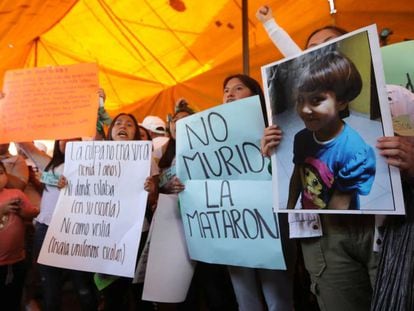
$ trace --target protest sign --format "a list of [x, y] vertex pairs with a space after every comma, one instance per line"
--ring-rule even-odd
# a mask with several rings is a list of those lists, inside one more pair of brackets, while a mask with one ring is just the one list
[[414, 53], [414, 40], [397, 43], [385, 46], [381, 48], [381, 53], [383, 61], [385, 78], [387, 84], [391, 84], [403, 86], [412, 92], [414, 92], [414, 60], [411, 58]]
[[96, 64], [76, 64], [76, 65], [10, 70], [5, 73], [3, 91], [5, 96], [0, 101], [0, 143], [30, 141], [37, 139], [61, 139], [79, 137], [91, 137], [95, 135], [98, 101], [98, 68]]
[[[272, 158], [274, 207], [278, 212], [306, 213], [383, 214], [404, 214], [401, 184], [398, 168], [389, 167], [375, 146], [378, 137], [393, 135], [392, 122], [386, 92], [376, 28], [371, 26], [363, 28], [327, 42], [293, 57], [281, 60], [262, 67], [262, 76], [265, 88], [265, 97], [270, 123], [279, 125], [283, 130], [283, 138]], [[332, 115], [318, 109], [325, 108], [327, 104], [335, 103]], [[330, 200], [334, 195], [336, 200], [340, 195], [344, 195], [341, 202], [333, 207], [329, 203], [340, 201]], [[353, 94], [351, 99], [344, 98], [347, 94]], [[343, 117], [348, 109], [350, 116]]]
[[406, 41], [382, 47], [381, 50], [383, 60], [385, 79], [387, 83], [387, 91], [390, 104], [394, 130], [398, 135], [405, 136], [414, 136], [414, 61], [412, 55], [414, 55], [414, 40]]
[[263, 157], [260, 151], [260, 142], [264, 126], [259, 97], [255, 96], [223, 105], [181, 119], [177, 124], [177, 175], [185, 185], [185, 190], [179, 194], [182, 219], [191, 258], [206, 262], [251, 267], [275, 269], [286, 269], [282, 253], [277, 217], [272, 211], [271, 176], [268, 169], [268, 160]]
[[170, 195], [160, 194], [157, 208], [153, 217], [149, 254], [146, 268], [143, 295], [143, 299], [156, 302], [175, 303], [181, 302], [185, 300], [194, 273], [195, 263], [190, 260], [185, 240], [183, 225], [181, 219], [176, 195]]
[[149, 176], [151, 159], [151, 146], [149, 142], [139, 141], [122, 142], [116, 141], [100, 142], [72, 142], [66, 144], [64, 175], [68, 179], [68, 184], [61, 192], [37, 262], [42, 264], [65, 268], [130, 277], [134, 275], [136, 260], [148, 194], [143, 188], [146, 177]]

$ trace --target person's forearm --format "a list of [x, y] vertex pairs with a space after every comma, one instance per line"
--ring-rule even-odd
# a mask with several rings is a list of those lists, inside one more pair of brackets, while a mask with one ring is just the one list
[[283, 56], [287, 57], [292, 56], [301, 52], [302, 51], [296, 43], [292, 39], [285, 30], [278, 25], [274, 19], [269, 19], [271, 20], [266, 21], [263, 25], [271, 40], [283, 55]]
[[350, 209], [350, 204], [353, 196], [353, 192], [341, 192], [337, 190], [335, 190], [331, 197], [327, 207], [327, 209], [346, 210]]

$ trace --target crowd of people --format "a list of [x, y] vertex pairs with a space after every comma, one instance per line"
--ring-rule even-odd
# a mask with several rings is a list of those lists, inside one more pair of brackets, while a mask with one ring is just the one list
[[[52, 157], [33, 143], [16, 143], [19, 155], [9, 154], [9, 144], [0, 145], [0, 297], [2, 310], [20, 310], [25, 307], [40, 310], [62, 310], [62, 289], [64, 283], [70, 281], [81, 310], [239, 310], [243, 311], [310, 310], [413, 310], [414, 242], [412, 238], [414, 198], [414, 138], [398, 136], [378, 137], [376, 148], [388, 164], [399, 169], [401, 173], [407, 216], [379, 217], [371, 215], [299, 214], [278, 214], [283, 253], [288, 270], [257, 269], [198, 262], [185, 301], [172, 304], [142, 301], [143, 284], [132, 279], [72, 270], [43, 265], [36, 262], [56, 206], [60, 191], [67, 183], [63, 174], [66, 142], [82, 140], [77, 138], [55, 141]], [[359, 72], [349, 59], [338, 52], [329, 51], [313, 62], [298, 78], [296, 94], [296, 110], [304, 124], [304, 129], [295, 136], [293, 151], [294, 168], [290, 182], [288, 208], [294, 208], [299, 199], [303, 208], [359, 209], [358, 195], [368, 193], [374, 179], [375, 167], [374, 151], [346, 122], [349, 102], [361, 92], [362, 82]], [[138, 254], [138, 259], [143, 251], [159, 194], [179, 194], [185, 187], [176, 175], [176, 122], [196, 113], [185, 99], [177, 100], [173, 114], [166, 117], [167, 123], [157, 116], [145, 116], [140, 124], [134, 115], [125, 113], [109, 118], [104, 109], [105, 93], [99, 89], [99, 104], [96, 140], [116, 141], [148, 140], [153, 142], [153, 155], [150, 173], [143, 186], [149, 194]], [[244, 74], [231, 74], [223, 82], [223, 104], [255, 95], [259, 95], [265, 126], [261, 146], [263, 157], [270, 157], [283, 139], [283, 130], [276, 124], [269, 125], [262, 88], [256, 80]], [[271, 39], [284, 56], [288, 57], [302, 51], [283, 29], [277, 24], [270, 7], [264, 6], [259, 8], [256, 15]], [[322, 161], [333, 173], [332, 177], [327, 173], [326, 179], [330, 189], [322, 200], [316, 201], [307, 195], [303, 176], [309, 173], [309, 166], [322, 168]], [[343, 29], [330, 26], [312, 32], [307, 41], [306, 48], [313, 47], [347, 33]], [[394, 87], [389, 87], [389, 99], [399, 95], [398, 101], [412, 101], [413, 94]], [[357, 175], [347, 161], [334, 169], [332, 163], [338, 163], [329, 144], [335, 146], [334, 153], [349, 161], [360, 170]], [[93, 278], [112, 279], [108, 286], [98, 292]], [[403, 260], [396, 262], [394, 258], [403, 256]]]

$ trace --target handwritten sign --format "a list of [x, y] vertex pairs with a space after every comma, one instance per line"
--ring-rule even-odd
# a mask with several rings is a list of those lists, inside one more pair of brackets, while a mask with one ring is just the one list
[[150, 171], [151, 153], [151, 145], [147, 142], [136, 141], [130, 142], [73, 142], [67, 144], [64, 173], [68, 181], [67, 187], [62, 190], [38, 260], [42, 264], [78, 270], [130, 277], [134, 275], [135, 265], [147, 200], [147, 193], [143, 188], [144, 182]]
[[0, 100], [0, 143], [10, 142], [31, 141], [37, 139], [61, 139], [77, 137], [89, 137], [95, 134], [98, 99], [98, 68], [96, 64], [75, 64], [77, 65], [11, 70], [6, 72], [3, 90], [5, 97]]
[[232, 103], [219, 106], [185, 118], [177, 122], [177, 174], [185, 185], [185, 190], [180, 195], [181, 211], [190, 257], [205, 262], [274, 269], [286, 269], [282, 253], [277, 218], [272, 209], [271, 175], [268, 170], [269, 161], [262, 156], [259, 148], [264, 125], [259, 99], [255, 96]]

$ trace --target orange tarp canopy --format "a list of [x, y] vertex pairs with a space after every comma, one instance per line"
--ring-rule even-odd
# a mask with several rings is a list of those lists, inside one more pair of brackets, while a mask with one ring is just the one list
[[[183, 96], [199, 111], [222, 102], [222, 81], [227, 75], [242, 72], [242, 5], [240, 0], [191, 1], [187, 0], [138, 0], [134, 1], [118, 0], [6, 0], [0, 2], [0, 78], [9, 69], [73, 64], [83, 62], [94, 62], [98, 64], [100, 84], [105, 90], [107, 95], [106, 109], [113, 115], [121, 111], [134, 113], [140, 122], [148, 114], [163, 117], [174, 109], [174, 101]], [[411, 0], [378, 0], [374, 1], [344, 0], [332, 1], [338, 13], [331, 15], [328, 0], [279, 0], [267, 2], [272, 8], [279, 24], [285, 28], [302, 47], [311, 30], [329, 24], [334, 24], [348, 30], [353, 30], [373, 23], [377, 23], [379, 31], [386, 27], [393, 31], [389, 43], [410, 39], [414, 39], [414, 7]], [[260, 81], [260, 66], [279, 59], [281, 55], [273, 46], [255, 16], [256, 9], [264, 2], [251, 0], [248, 5], [250, 68], [251, 75]]]

